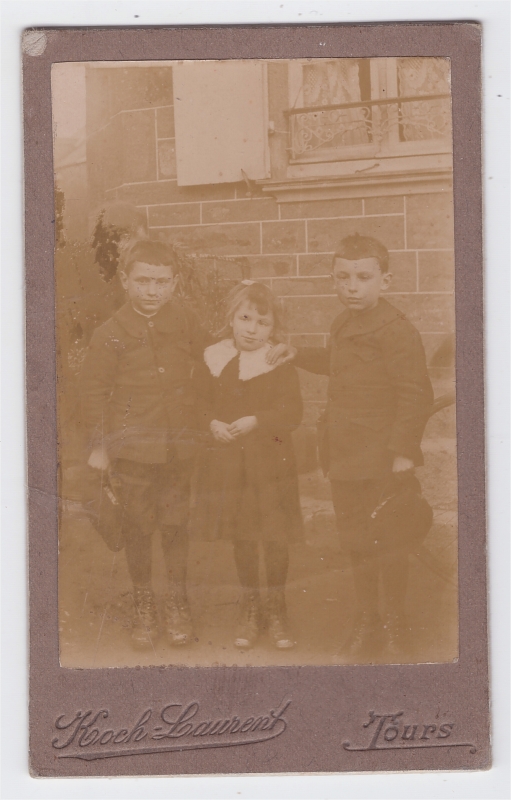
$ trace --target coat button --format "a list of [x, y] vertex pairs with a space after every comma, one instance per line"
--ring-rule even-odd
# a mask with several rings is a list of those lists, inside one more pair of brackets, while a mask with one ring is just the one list
[[148, 322], [148, 326], [152, 328], [153, 326], [154, 328], [154, 322], [150, 321]]
[[165, 372], [165, 369], [163, 367], [159, 367], [158, 370], [158, 372], [163, 373]]

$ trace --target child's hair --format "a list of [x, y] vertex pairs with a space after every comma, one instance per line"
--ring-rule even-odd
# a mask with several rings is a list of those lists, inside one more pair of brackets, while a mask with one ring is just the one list
[[381, 242], [374, 238], [360, 235], [356, 233], [342, 239], [333, 257], [333, 263], [338, 258], [349, 260], [357, 260], [374, 257], [378, 260], [381, 272], [384, 273], [388, 272], [389, 264], [389, 254], [387, 249]]
[[230, 324], [236, 312], [243, 302], [247, 301], [255, 306], [259, 314], [264, 315], [272, 312], [274, 321], [272, 339], [279, 339], [282, 333], [283, 322], [282, 318], [283, 314], [280, 301], [267, 286], [261, 283], [249, 281], [244, 281], [232, 289], [224, 300], [224, 326], [217, 332], [219, 337], [231, 334]]
[[128, 274], [136, 262], [140, 262], [157, 266], [170, 266], [173, 272], [173, 276], [177, 274], [178, 264], [178, 260], [175, 252], [172, 246], [161, 241], [150, 239], [139, 239], [132, 242], [128, 248], [122, 259], [121, 268], [124, 273]]

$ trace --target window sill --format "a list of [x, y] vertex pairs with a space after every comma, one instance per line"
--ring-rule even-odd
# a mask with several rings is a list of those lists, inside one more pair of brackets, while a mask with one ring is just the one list
[[424, 155], [405, 156], [401, 155], [388, 155], [357, 160], [290, 164], [287, 169], [286, 179], [278, 181], [267, 180], [258, 182], [264, 193], [274, 196], [279, 203], [295, 202], [309, 200], [323, 200], [361, 197], [440, 192], [452, 190], [452, 156], [449, 152]]

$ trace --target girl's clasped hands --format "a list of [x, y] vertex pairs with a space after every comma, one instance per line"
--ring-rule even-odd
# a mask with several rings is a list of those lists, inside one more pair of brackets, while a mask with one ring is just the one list
[[241, 435], [245, 435], [249, 433], [257, 427], [257, 418], [254, 416], [245, 416], [229, 424], [218, 420], [213, 420], [210, 424], [210, 429], [215, 439], [220, 442], [227, 443], [231, 443]]

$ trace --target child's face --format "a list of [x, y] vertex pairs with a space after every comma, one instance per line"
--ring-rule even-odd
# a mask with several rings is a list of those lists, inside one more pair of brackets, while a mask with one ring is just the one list
[[342, 258], [335, 259], [333, 269], [333, 277], [337, 294], [342, 303], [355, 312], [360, 312], [376, 307], [381, 292], [389, 287], [392, 277], [390, 273], [382, 273], [377, 259], [372, 257], [355, 260], [350, 260]]
[[134, 262], [128, 275], [121, 271], [120, 275], [122, 284], [134, 309], [139, 312], [146, 315], [153, 315], [169, 300], [175, 287], [176, 279], [173, 275], [172, 267], [169, 265], [165, 266], [153, 265], [141, 262]]
[[266, 314], [259, 314], [257, 307], [248, 301], [244, 301], [236, 311], [232, 320], [231, 325], [236, 346], [239, 350], [250, 351], [256, 350], [264, 346], [269, 339], [273, 331], [274, 321], [273, 312], [270, 311]]

